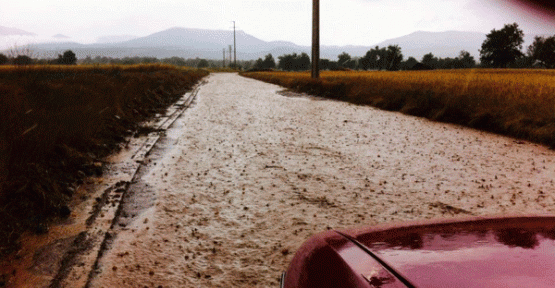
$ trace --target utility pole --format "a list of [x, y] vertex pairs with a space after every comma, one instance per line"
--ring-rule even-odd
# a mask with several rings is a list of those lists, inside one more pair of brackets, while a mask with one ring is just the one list
[[223, 52], [223, 68], [225, 68], [226, 57], [225, 53], [226, 55], [225, 49], [224, 47]]
[[320, 58], [319, 54], [320, 50], [319, 31], [319, 0], [313, 0], [313, 19], [312, 42], [312, 71], [311, 76], [315, 79], [319, 78], [319, 58]]
[[232, 61], [232, 45], [229, 45], [229, 53], [230, 65]]
[[237, 46], [235, 40], [235, 21], [233, 21], [233, 64], [235, 67], [233, 68], [237, 69]]

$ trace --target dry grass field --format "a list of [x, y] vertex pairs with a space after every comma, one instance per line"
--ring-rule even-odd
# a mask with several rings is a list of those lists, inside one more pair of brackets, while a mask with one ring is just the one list
[[188, 70], [165, 65], [109, 66], [55, 66], [0, 66], [0, 220], [0, 255], [8, 251], [21, 231], [31, 229], [42, 233], [45, 229], [42, 222], [51, 217], [68, 213], [67, 201], [72, 195], [74, 183], [87, 175], [102, 173], [102, 158], [118, 147], [123, 138], [139, 129], [137, 124], [173, 103], [208, 72], [194, 69]]
[[461, 70], [410, 71], [388, 72], [371, 71], [367, 72], [346, 71], [336, 72], [323, 72], [320, 80], [311, 80], [309, 72], [265, 72], [245, 73], [241, 75], [280, 85], [299, 92], [366, 105], [371, 105], [387, 110], [400, 111], [407, 114], [424, 117], [434, 120], [459, 124], [542, 143], [555, 148], [555, 70], [479, 69]]

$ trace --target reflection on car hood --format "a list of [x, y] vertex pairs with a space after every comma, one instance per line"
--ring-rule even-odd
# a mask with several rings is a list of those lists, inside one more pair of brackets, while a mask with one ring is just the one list
[[430, 223], [396, 225], [388, 227], [373, 227], [340, 231], [365, 247], [417, 287], [555, 287], [555, 217], [511, 217], [509, 218], [476, 218], [460, 221], [449, 221]]

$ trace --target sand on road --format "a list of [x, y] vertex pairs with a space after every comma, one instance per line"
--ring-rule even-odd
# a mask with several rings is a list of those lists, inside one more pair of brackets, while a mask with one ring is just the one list
[[542, 146], [508, 138], [367, 107], [280, 92], [280, 87], [227, 73], [211, 75], [200, 91], [195, 105], [178, 120], [150, 156], [150, 162], [142, 168], [139, 181], [132, 184], [113, 240], [99, 261], [99, 268], [91, 282], [92, 287], [277, 287], [280, 275], [301, 243], [311, 235], [321, 230], [427, 218], [503, 214], [554, 213], [555, 152]]

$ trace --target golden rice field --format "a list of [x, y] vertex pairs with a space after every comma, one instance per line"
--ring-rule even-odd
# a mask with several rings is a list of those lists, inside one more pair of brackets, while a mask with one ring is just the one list
[[44, 230], [42, 224], [50, 217], [67, 213], [66, 203], [72, 196], [72, 185], [86, 175], [101, 173], [99, 165], [103, 156], [118, 148], [121, 141], [139, 128], [137, 124], [172, 104], [204, 76], [208, 75], [208, 71], [178, 68], [168, 65], [131, 65], [127, 66], [105, 65], [75, 66], [7, 66], [0, 66], [0, 219], [5, 220], [0, 223], [0, 255], [8, 251], [21, 231], [31, 229], [40, 232]]
[[383, 71], [356, 71], [322, 72], [320, 81], [311, 79], [309, 72], [265, 72], [243, 73], [242, 75], [283, 86], [299, 92], [356, 103], [428, 118], [433, 120], [454, 123], [534, 141], [555, 147], [555, 71], [538, 69], [466, 69], [460, 70], [410, 71], [387, 72]]

